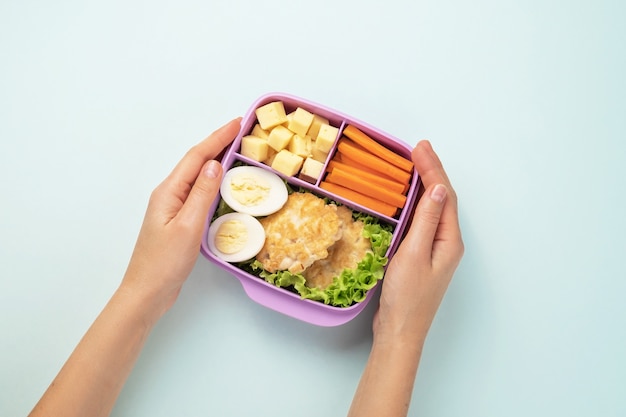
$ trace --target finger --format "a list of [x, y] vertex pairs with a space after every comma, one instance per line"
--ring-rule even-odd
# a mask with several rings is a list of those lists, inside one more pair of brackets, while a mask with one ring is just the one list
[[441, 217], [437, 240], [445, 240], [460, 241], [460, 230], [458, 218], [457, 196], [454, 190], [439, 158], [433, 149], [429, 141], [420, 141], [412, 152], [412, 156], [415, 167], [421, 178], [425, 188], [438, 183], [444, 184], [447, 189], [447, 195], [446, 202]]
[[214, 132], [201, 142], [190, 149], [176, 166], [168, 178], [170, 181], [178, 186], [181, 184], [188, 184], [190, 188], [198, 176], [201, 168], [207, 161], [216, 157], [228, 144], [232, 142], [239, 132], [241, 118], [236, 118], [223, 126]]
[[402, 252], [406, 251], [416, 257], [416, 262], [430, 264], [432, 256], [433, 245], [440, 222], [448, 191], [447, 187], [440, 183], [429, 186], [420, 200], [418, 204], [408, 232], [403, 241], [398, 251]]
[[200, 233], [204, 225], [210, 206], [218, 194], [223, 172], [222, 168], [219, 162], [212, 160], [206, 163], [202, 168], [193, 185], [186, 200], [176, 216], [177, 221], [181, 222], [187, 225], [192, 229], [196, 230]]
[[425, 188], [436, 183], [443, 183], [451, 190], [451, 183], [438, 157], [434, 151], [430, 142], [426, 140], [421, 140], [412, 151], [412, 158], [416, 169], [421, 178]]
[[424, 140], [419, 142], [412, 152], [412, 158], [416, 169], [422, 181], [424, 188], [428, 188], [431, 184], [441, 183], [447, 186], [448, 192], [448, 199], [451, 203], [446, 205], [453, 209], [455, 217], [457, 208], [457, 199], [456, 194], [439, 158], [428, 141]]
[[433, 161], [439, 170], [446, 179], [448, 183], [450, 183], [449, 179], [441, 161], [439, 157], [433, 148], [431, 142], [427, 140], [423, 140], [418, 143], [418, 147], [423, 151], [427, 153]]

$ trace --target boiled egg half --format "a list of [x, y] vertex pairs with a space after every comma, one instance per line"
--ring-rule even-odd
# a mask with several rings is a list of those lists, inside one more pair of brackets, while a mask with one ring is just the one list
[[262, 168], [253, 166], [238, 166], [227, 171], [224, 176], [220, 188], [220, 194], [227, 205], [237, 212], [248, 214], [252, 216], [266, 216], [279, 210], [286, 203], [288, 196], [286, 185], [280, 177], [274, 173]]
[[263, 227], [259, 221], [254, 217], [248, 214], [240, 213], [229, 213], [219, 217], [213, 221], [209, 228], [207, 236], [207, 243], [210, 250], [217, 257], [227, 262], [242, 262], [253, 258], [259, 253], [265, 242], [265, 232]]

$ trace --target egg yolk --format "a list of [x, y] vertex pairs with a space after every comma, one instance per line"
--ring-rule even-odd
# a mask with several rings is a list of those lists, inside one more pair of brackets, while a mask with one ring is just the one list
[[215, 247], [224, 254], [231, 254], [239, 252], [245, 245], [248, 240], [248, 232], [246, 226], [241, 221], [235, 220], [231, 220], [223, 223], [217, 230], [215, 238]]
[[242, 174], [234, 177], [231, 180], [230, 186], [233, 197], [242, 205], [249, 206], [258, 205], [268, 198], [270, 191], [270, 186], [264, 181], [262, 179], [253, 177], [249, 175]]

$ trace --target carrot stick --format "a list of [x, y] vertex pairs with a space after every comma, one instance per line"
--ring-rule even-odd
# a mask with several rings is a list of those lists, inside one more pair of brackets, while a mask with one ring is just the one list
[[324, 189], [330, 192], [347, 199], [355, 203], [392, 218], [396, 214], [397, 210], [396, 208], [379, 200], [369, 197], [357, 192], [335, 184], [324, 181], [320, 182], [320, 188]]
[[382, 159], [405, 171], [410, 172], [413, 170], [413, 162], [405, 158], [385, 147], [368, 136], [353, 125], [349, 125], [344, 128], [343, 134], [354, 141], [356, 143]]
[[369, 168], [341, 155], [340, 153], [337, 153], [333, 159], [329, 163], [327, 168], [331, 168], [337, 164], [346, 170], [360, 175], [365, 172], [368, 178], [372, 178], [367, 174], [373, 175], [376, 179], [373, 180], [382, 183], [389, 181], [402, 185], [401, 194], [406, 194], [410, 187], [410, 183], [401, 183], [395, 179], [385, 175], [382, 173]]
[[372, 183], [358, 176], [336, 167], [331, 173], [326, 176], [326, 181], [340, 185], [384, 202], [398, 208], [402, 208], [406, 201], [406, 196], [402, 195], [402, 194], [390, 191], [382, 186]]
[[331, 160], [327, 167], [327, 171], [330, 172], [337, 168], [355, 175], [365, 180], [376, 184], [396, 193], [405, 194], [408, 188], [408, 184], [404, 184], [382, 177], [378, 173], [372, 174], [371, 172], [333, 160]]
[[411, 173], [405, 171], [391, 164], [368, 152], [362, 150], [345, 140], [340, 140], [337, 148], [340, 153], [349, 157], [358, 163], [369, 167], [390, 177], [395, 179], [400, 182], [407, 183], [410, 181]]
[[340, 154], [342, 153], [337, 152], [334, 157], [333, 160], [353, 167], [373, 174], [379, 175], [387, 179], [394, 180], [394, 179], [378, 171], [372, 169], [357, 162], [350, 158], [345, 155]]

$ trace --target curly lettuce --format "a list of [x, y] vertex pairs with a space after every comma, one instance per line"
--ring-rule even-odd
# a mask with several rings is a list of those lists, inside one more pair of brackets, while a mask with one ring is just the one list
[[251, 273], [262, 278], [268, 282], [279, 287], [292, 289], [304, 299], [319, 301], [325, 304], [340, 307], [348, 307], [365, 299], [368, 291], [376, 285], [379, 280], [383, 278], [385, 267], [388, 261], [386, 254], [391, 242], [392, 234], [392, 226], [380, 224], [377, 219], [371, 216], [359, 213], [353, 213], [354, 220], [359, 220], [364, 223], [363, 236], [369, 239], [371, 243], [371, 252], [367, 252], [364, 258], [360, 261], [355, 269], [345, 269], [339, 276], [335, 277], [330, 285], [323, 289], [306, 287], [306, 278], [301, 274], [294, 274], [287, 271], [279, 271], [272, 273], [264, 270], [261, 262], [254, 259], [239, 266]]

